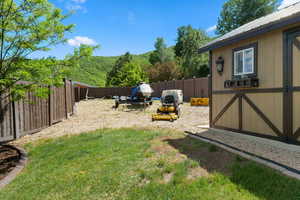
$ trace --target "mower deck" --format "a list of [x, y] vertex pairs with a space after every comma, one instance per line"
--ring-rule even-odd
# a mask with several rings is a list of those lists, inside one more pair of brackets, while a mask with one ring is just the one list
[[167, 113], [169, 114], [161, 113], [156, 113], [158, 114], [153, 114], [152, 117], [152, 121], [161, 120], [174, 121], [178, 119], [178, 116], [174, 113]]

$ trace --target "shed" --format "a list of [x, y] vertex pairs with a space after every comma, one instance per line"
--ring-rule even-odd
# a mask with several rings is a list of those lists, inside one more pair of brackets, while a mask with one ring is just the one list
[[74, 87], [85, 88], [96, 88], [96, 86], [92, 86], [88, 84], [76, 81], [74, 81], [72, 82]]
[[220, 37], [204, 46], [199, 49], [199, 53], [210, 51], [210, 77], [209, 81], [210, 85], [210, 127], [220, 129], [274, 139], [283, 141], [294, 142], [300, 141], [300, 4], [297, 3], [246, 24]]
[[88, 99], [89, 91], [90, 88], [97, 88], [96, 86], [92, 86], [88, 84], [76, 81], [72, 81], [73, 86], [75, 89], [75, 101], [78, 102], [83, 99]]

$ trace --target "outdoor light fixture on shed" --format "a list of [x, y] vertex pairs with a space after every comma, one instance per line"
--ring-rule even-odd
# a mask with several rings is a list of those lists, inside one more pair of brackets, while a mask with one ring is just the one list
[[220, 75], [222, 75], [224, 68], [224, 60], [221, 56], [217, 59], [216, 64], [217, 70]]

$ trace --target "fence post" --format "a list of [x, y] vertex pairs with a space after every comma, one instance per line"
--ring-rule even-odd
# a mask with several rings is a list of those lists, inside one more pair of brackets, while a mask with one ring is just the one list
[[80, 87], [76, 87], [79, 89], [77, 89], [78, 93], [78, 100], [81, 101], [81, 88]]
[[70, 84], [71, 94], [71, 102], [72, 114], [74, 114], [74, 103], [75, 105], [74, 92], [73, 84], [72, 80], [70, 80]]
[[195, 79], [196, 80], [194, 75], [193, 80], [193, 86], [194, 92], [193, 97], [196, 97], [196, 83]]
[[49, 86], [49, 94], [48, 101], [49, 99], [48, 103], [49, 115], [49, 125], [50, 127], [53, 123], [52, 112], [52, 106], [53, 108], [52, 103], [52, 95], [51, 94], [52, 90], [52, 86]]
[[19, 117], [19, 109], [16, 108], [16, 102], [14, 101], [12, 102], [13, 116], [13, 121], [14, 135], [14, 139], [18, 139], [20, 136], [20, 129], [19, 122], [20, 122], [17, 117], [18, 115]]
[[185, 79], [183, 77], [182, 81], [183, 95], [184, 102], [185, 100], [186, 102], [185, 97]]
[[64, 89], [65, 103], [65, 118], [68, 119], [68, 108], [67, 93], [67, 82], [66, 78], [62, 79], [64, 80]]

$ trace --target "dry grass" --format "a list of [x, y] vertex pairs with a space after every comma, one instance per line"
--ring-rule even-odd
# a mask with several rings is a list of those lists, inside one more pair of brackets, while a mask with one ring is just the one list
[[[236, 160], [236, 156], [233, 154], [218, 148], [209, 144], [203, 143], [189, 137], [185, 137], [180, 133], [173, 133], [166, 136], [157, 137], [151, 141], [151, 153], [154, 153], [154, 157], [150, 158], [156, 161], [158, 167], [165, 167], [166, 163], [172, 164], [182, 163], [191, 160], [195, 161], [193, 163], [189, 163], [190, 167], [187, 175], [187, 179], [192, 180], [196, 179], [199, 177], [208, 177], [212, 174], [216, 172], [228, 175], [231, 173], [230, 167]], [[163, 174], [161, 182], [167, 184], [174, 174], [168, 170]], [[241, 163], [247, 160], [241, 160], [240, 163]]]

